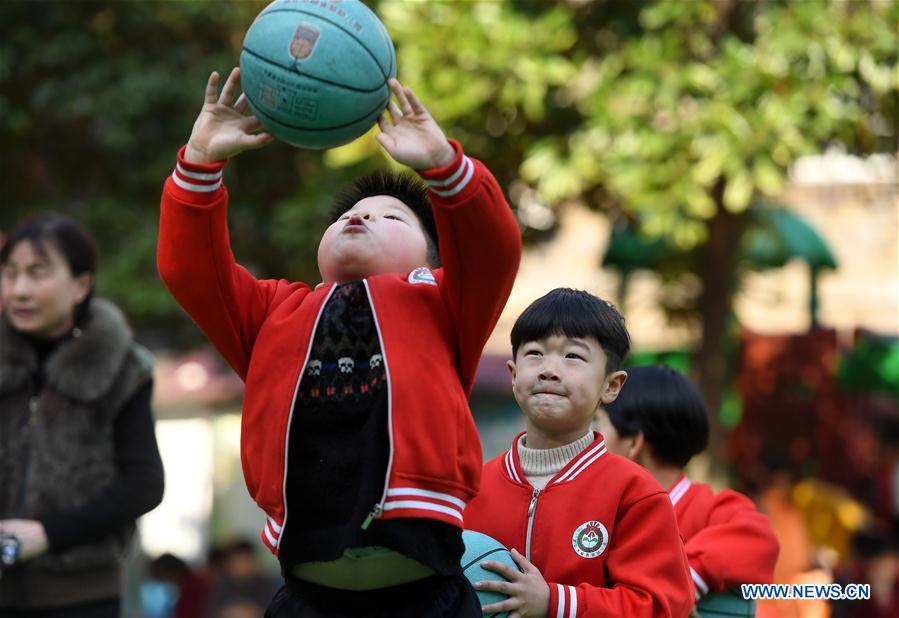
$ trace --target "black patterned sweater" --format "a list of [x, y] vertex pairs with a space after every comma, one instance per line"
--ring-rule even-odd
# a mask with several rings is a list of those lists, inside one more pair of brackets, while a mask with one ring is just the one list
[[373, 520], [365, 530], [363, 525], [376, 504], [380, 502], [385, 483], [389, 453], [388, 418], [388, 383], [378, 334], [366, 289], [361, 281], [338, 285], [323, 309], [313, 340], [292, 415], [288, 450], [287, 493], [288, 517], [278, 557], [285, 571], [302, 562], [336, 560], [347, 548], [380, 546], [393, 549], [447, 576], [461, 573], [460, 560], [464, 549], [459, 528], [438, 521], [413, 519]]

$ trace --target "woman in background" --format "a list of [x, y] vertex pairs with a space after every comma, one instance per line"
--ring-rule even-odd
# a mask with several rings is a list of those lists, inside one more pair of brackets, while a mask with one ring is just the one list
[[7, 617], [102, 618], [119, 616], [122, 560], [137, 518], [160, 503], [163, 491], [163, 475], [150, 404], [152, 391], [152, 359], [147, 351], [136, 344], [121, 312], [109, 302], [93, 298], [96, 256], [93, 240], [72, 220], [58, 213], [35, 217], [11, 231], [0, 251], [0, 513], [0, 615]]

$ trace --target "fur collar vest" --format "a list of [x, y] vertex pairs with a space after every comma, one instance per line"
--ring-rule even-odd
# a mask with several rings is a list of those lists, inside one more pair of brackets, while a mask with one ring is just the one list
[[[132, 334], [121, 311], [109, 301], [96, 299], [91, 300], [85, 323], [79, 328], [73, 329], [72, 335], [59, 343], [46, 360], [44, 368], [45, 384], [72, 399], [84, 402], [95, 401], [108, 392], [121, 369], [132, 343]], [[22, 388], [39, 369], [37, 352], [29, 340], [13, 329], [5, 317], [0, 316], [0, 395]]]

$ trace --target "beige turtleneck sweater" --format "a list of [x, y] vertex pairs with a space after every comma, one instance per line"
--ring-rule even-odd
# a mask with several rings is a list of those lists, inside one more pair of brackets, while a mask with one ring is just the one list
[[551, 479], [559, 472], [576, 456], [590, 445], [594, 439], [594, 435], [591, 430], [585, 435], [576, 441], [560, 447], [545, 449], [533, 449], [525, 447], [526, 434], [519, 439], [517, 446], [519, 458], [524, 473], [527, 479], [534, 488], [542, 490]]

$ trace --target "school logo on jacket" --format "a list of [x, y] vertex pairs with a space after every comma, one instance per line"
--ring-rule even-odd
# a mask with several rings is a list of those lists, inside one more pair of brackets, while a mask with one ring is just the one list
[[575, 552], [582, 557], [590, 559], [600, 556], [607, 546], [609, 540], [609, 536], [606, 528], [601, 522], [593, 520], [584, 523], [576, 529], [573, 535], [572, 540], [573, 547]]
[[412, 270], [408, 277], [408, 282], [411, 284], [425, 284], [437, 286], [436, 280], [431, 271], [428, 268], [420, 267]]

